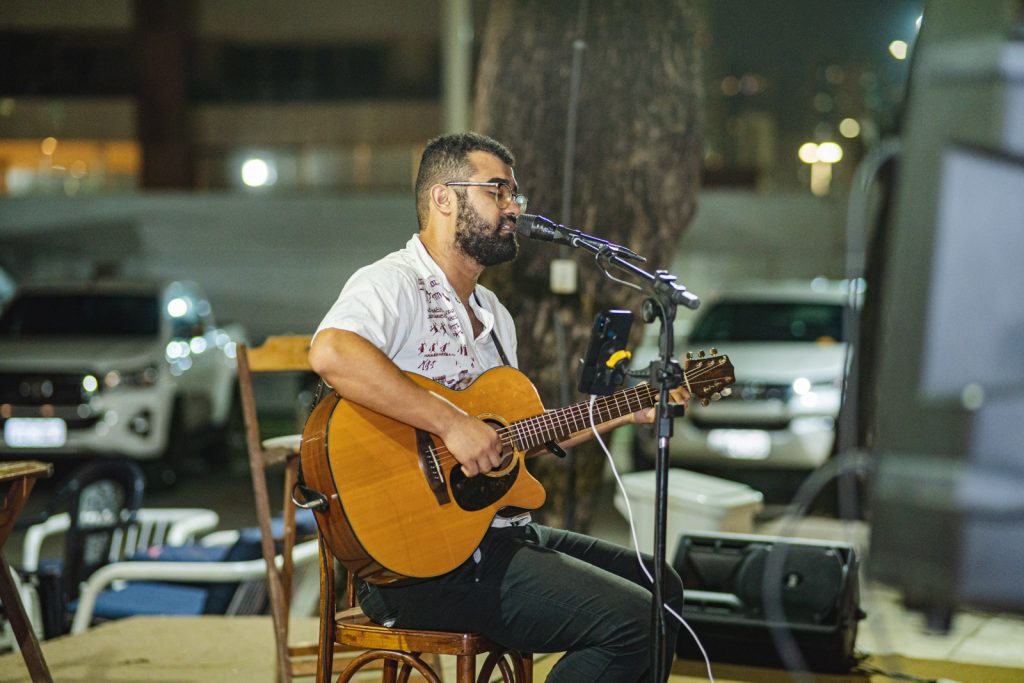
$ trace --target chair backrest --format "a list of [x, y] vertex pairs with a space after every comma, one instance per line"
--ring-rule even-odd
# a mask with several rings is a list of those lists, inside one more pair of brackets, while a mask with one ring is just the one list
[[46, 517], [62, 512], [69, 514], [70, 524], [65, 534], [64, 555], [61, 583], [67, 599], [71, 600], [77, 597], [80, 584], [99, 568], [111, 562], [111, 552], [125, 535], [136, 525], [136, 516], [142, 502], [145, 480], [139, 465], [127, 460], [104, 460], [91, 462], [77, 469], [63, 481], [46, 508]]
[[[261, 535], [262, 549], [267, 568], [267, 585], [274, 624], [279, 681], [290, 681], [293, 673], [288, 642], [288, 617], [291, 603], [293, 574], [292, 553], [296, 540], [295, 506], [291, 495], [298, 476], [299, 437], [265, 440], [261, 430], [254, 385], [253, 376], [262, 373], [313, 373], [307, 358], [311, 340], [311, 336], [271, 336], [261, 346], [250, 348], [240, 343], [237, 350], [238, 377], [257, 517]], [[283, 513], [283, 528], [276, 534], [271, 518], [273, 508], [267, 485], [267, 467], [283, 465], [284, 479], [280, 507]], [[279, 570], [273, 559], [280, 552], [285, 560]], [[296, 424], [296, 432], [301, 432], [301, 426]]]

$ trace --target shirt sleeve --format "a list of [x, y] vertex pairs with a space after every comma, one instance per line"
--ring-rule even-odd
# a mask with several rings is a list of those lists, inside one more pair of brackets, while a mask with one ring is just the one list
[[351, 331], [363, 337], [390, 357], [394, 357], [408, 338], [410, 331], [409, 321], [419, 319], [416, 309], [419, 299], [416, 284], [404, 272], [378, 264], [358, 270], [344, 286], [339, 296], [317, 328], [317, 333], [330, 328]]

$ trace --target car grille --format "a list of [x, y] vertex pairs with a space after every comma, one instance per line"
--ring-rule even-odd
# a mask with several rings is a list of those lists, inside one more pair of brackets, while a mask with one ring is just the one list
[[732, 392], [725, 400], [757, 401], [774, 400], [786, 401], [791, 397], [792, 387], [788, 384], [773, 384], [753, 382], [738, 382], [731, 386]]
[[780, 431], [788, 429], [790, 424], [790, 419], [783, 419], [764, 421], [759, 421], [751, 419], [743, 420], [717, 421], [709, 421], [701, 418], [695, 413], [689, 413], [689, 418], [694, 427], [704, 431], [715, 429], [759, 429], [769, 431]]
[[84, 373], [0, 373], [0, 403], [18, 405], [77, 405], [83, 402], [84, 396], [82, 384]]

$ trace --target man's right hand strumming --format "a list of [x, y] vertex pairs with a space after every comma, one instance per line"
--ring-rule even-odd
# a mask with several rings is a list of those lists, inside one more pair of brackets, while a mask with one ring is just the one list
[[496, 431], [478, 418], [462, 413], [455, 413], [449, 425], [440, 436], [448, 450], [461, 465], [464, 473], [469, 477], [488, 472], [498, 467], [502, 460], [502, 442]]

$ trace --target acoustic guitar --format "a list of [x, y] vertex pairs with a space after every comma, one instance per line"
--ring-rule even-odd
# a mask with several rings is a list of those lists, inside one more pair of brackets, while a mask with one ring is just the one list
[[[503, 366], [485, 372], [464, 390], [452, 390], [421, 376], [407, 373], [413, 381], [494, 427], [505, 445], [502, 466], [488, 473], [468, 478], [440, 438], [392, 419], [333, 394], [321, 401], [306, 423], [301, 444], [301, 461], [306, 486], [325, 495], [326, 506], [314, 511], [328, 547], [346, 568], [370, 583], [388, 583], [407, 578], [435, 577], [456, 568], [475, 551], [499, 508], [510, 506], [536, 510], [545, 501], [545, 489], [525, 468], [525, 457], [547, 451], [546, 443], [565, 441], [569, 436], [592, 426], [588, 401], [545, 413], [536, 389], [526, 376], [514, 368]], [[683, 367], [692, 400], [707, 402], [734, 381], [732, 364], [726, 356], [711, 356], [686, 361]], [[658, 391], [646, 383], [594, 400], [593, 424], [599, 424], [657, 404]]]

